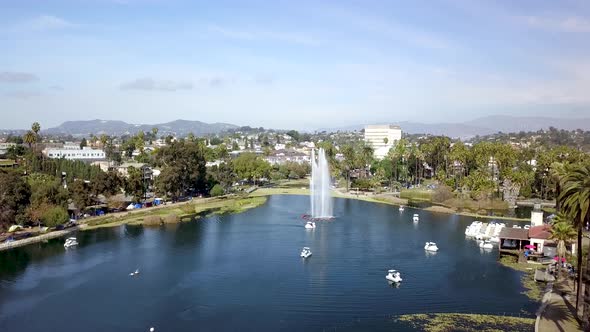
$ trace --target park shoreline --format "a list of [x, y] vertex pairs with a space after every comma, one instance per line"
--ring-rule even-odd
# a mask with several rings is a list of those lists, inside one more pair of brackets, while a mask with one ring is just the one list
[[[408, 200], [387, 195], [366, 195], [348, 194], [332, 190], [333, 197], [340, 198], [353, 199], [396, 206], [408, 206]], [[437, 205], [433, 205], [425, 208], [414, 207], [410, 207], [414, 209], [443, 214], [452, 214], [460, 216], [471, 217], [478, 219], [491, 219], [511, 221], [518, 221], [522, 222], [531, 220], [527, 218], [522, 218], [499, 216], [491, 216], [474, 213], [454, 211], [456, 210], [443, 206]], [[249, 195], [253, 197], [258, 196], [287, 195], [310, 195], [309, 189], [295, 188], [259, 188]]]
[[[231, 214], [240, 213], [259, 206], [265, 203], [267, 197], [275, 195], [309, 195], [309, 188], [266, 188], [262, 187], [253, 191], [246, 196], [229, 195], [222, 198], [200, 198], [189, 201], [170, 204], [162, 206], [108, 214], [109, 215], [87, 218], [78, 227], [61, 231], [56, 231], [8, 243], [0, 243], [0, 251], [2, 251], [67, 235], [75, 230], [84, 231], [100, 228], [115, 227], [126, 224], [137, 225], [145, 224], [144, 218], [153, 215], [164, 217], [172, 214], [178, 217], [176, 222], [181, 222], [189, 216], [198, 215]], [[395, 206], [406, 205], [409, 200], [385, 195], [370, 196], [366, 195], [347, 194], [337, 191], [333, 191], [333, 197], [358, 200]], [[434, 205], [426, 208], [414, 208], [434, 213], [458, 215], [480, 219], [491, 219], [521, 221], [527, 221], [529, 219], [482, 215], [471, 213], [459, 212], [446, 207]], [[243, 206], [242, 202], [250, 202], [254, 199], [262, 197], [266, 199]], [[194, 206], [194, 211], [182, 207]]]

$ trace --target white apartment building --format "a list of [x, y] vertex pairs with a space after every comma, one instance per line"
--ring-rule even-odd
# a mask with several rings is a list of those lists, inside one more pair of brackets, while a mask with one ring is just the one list
[[364, 140], [373, 147], [374, 151], [374, 157], [380, 160], [386, 157], [390, 149], [395, 146], [396, 142], [400, 140], [402, 136], [402, 131], [400, 127], [395, 125], [366, 125], [364, 135]]
[[8, 149], [13, 146], [17, 146], [16, 145], [15, 143], [0, 143], [0, 155], [7, 153]]
[[71, 160], [100, 160], [106, 158], [105, 152], [100, 149], [95, 149], [87, 147], [75, 149], [69, 147], [67, 148], [64, 147], [60, 149], [54, 148], [45, 149], [43, 152], [47, 157], [52, 158], [63, 158]]

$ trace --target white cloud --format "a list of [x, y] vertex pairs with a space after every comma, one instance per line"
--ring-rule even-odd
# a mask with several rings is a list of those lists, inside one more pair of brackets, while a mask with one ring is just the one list
[[24, 23], [24, 27], [28, 28], [32, 30], [57, 30], [70, 28], [78, 26], [77, 25], [66, 20], [52, 15], [41, 15], [25, 22]]
[[40, 96], [40, 93], [35, 91], [12, 91], [14, 92], [9, 92], [5, 94], [6, 96], [19, 99], [29, 99]]
[[552, 18], [537, 16], [520, 16], [516, 18], [523, 22], [527, 25], [535, 28], [539, 28], [549, 30], [553, 30], [565, 32], [584, 33], [590, 32], [590, 20], [585, 18], [573, 16], [562, 18]]
[[0, 72], [0, 83], [28, 83], [33, 82], [38, 80], [38, 78], [35, 74], [23, 72], [19, 72], [3, 71], [5, 72]]
[[262, 41], [266, 40], [284, 42], [312, 46], [316, 46], [320, 44], [318, 40], [307, 35], [295, 33], [273, 31], [261, 30], [245, 30], [222, 27], [215, 25], [208, 26], [208, 31], [231, 39], [250, 41]]
[[189, 82], [183, 81], [160, 80], [156, 80], [152, 78], [139, 78], [132, 81], [121, 84], [120, 88], [124, 90], [141, 90], [154, 91], [152, 90], [165, 91], [189, 90], [193, 88], [193, 84]]

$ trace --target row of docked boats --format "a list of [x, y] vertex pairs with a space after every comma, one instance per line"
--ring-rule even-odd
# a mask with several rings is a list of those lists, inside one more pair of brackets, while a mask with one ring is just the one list
[[483, 242], [487, 241], [491, 243], [496, 243], [500, 242], [499, 235], [501, 231], [506, 225], [503, 223], [497, 223], [493, 222], [489, 223], [483, 223], [480, 221], [474, 221], [470, 225], [466, 227], [465, 234], [468, 237], [472, 237]]

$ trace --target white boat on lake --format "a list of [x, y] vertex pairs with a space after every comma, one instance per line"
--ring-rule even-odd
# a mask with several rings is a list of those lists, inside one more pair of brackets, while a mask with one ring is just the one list
[[481, 241], [479, 245], [480, 248], [485, 249], [493, 249], [493, 244], [488, 240], [484, 241]]
[[438, 247], [437, 247], [436, 243], [432, 242], [426, 242], [424, 249], [428, 251], [430, 251], [434, 252], [438, 251]]
[[393, 269], [389, 270], [388, 269], [388, 273], [385, 278], [390, 281], [395, 283], [399, 283], [403, 280], [402, 279], [400, 274], [401, 273]]
[[315, 222], [311, 221], [308, 221], [305, 226], [306, 229], [315, 229], [316, 227], [316, 226]]
[[304, 247], [301, 252], [300, 256], [303, 258], [307, 258], [311, 256], [312, 254], [312, 253], [309, 247]]
[[67, 248], [73, 247], [78, 245], [77, 239], [74, 237], [69, 237], [71, 238], [67, 238], [64, 244], [64, 247]]

